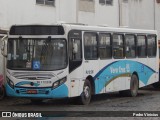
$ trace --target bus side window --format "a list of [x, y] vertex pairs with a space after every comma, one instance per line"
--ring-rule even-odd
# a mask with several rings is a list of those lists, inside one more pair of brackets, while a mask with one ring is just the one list
[[147, 37], [147, 41], [148, 45], [147, 43], [148, 47], [147, 45], [148, 51], [147, 49], [148, 53], [148, 57], [155, 57], [156, 55], [156, 49], [157, 51], [156, 42], [157, 44], [156, 40], [156, 36], [154, 35], [148, 35]]
[[86, 60], [93, 60], [98, 59], [98, 46], [97, 37], [97, 33], [92, 32], [94, 33], [89, 32], [91, 33], [84, 33], [84, 55]]
[[112, 57], [112, 53], [111, 40], [111, 35], [106, 33], [100, 33], [99, 36], [99, 53], [100, 59], [108, 59]]
[[125, 35], [125, 41], [126, 45], [125, 48], [126, 58], [135, 58], [136, 56], [136, 45], [135, 36], [130, 34], [131, 35], [127, 34], [129, 35]]
[[113, 57], [117, 59], [120, 58], [124, 58], [124, 46], [123, 35], [121, 34], [114, 34], [113, 37]]
[[147, 48], [146, 43], [146, 36], [144, 35], [138, 35], [137, 38], [137, 49], [138, 57], [143, 58], [145, 58], [147, 55], [146, 46]]

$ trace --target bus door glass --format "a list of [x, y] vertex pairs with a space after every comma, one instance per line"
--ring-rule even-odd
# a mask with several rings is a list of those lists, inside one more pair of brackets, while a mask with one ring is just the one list
[[70, 73], [80, 66], [81, 66], [82, 62], [82, 44], [81, 35], [81, 31], [77, 31], [73, 30], [69, 32], [69, 71]]

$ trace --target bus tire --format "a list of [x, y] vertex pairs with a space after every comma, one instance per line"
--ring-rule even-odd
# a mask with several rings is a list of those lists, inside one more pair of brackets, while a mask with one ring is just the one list
[[3, 85], [2, 86], [0, 89], [0, 100], [2, 100], [5, 96], [5, 89]]
[[89, 80], [85, 80], [83, 88], [83, 91], [80, 97], [79, 102], [80, 104], [84, 105], [88, 105], [90, 103], [92, 90], [90, 81]]
[[137, 75], [135, 74], [134, 73], [131, 77], [130, 86], [129, 95], [130, 97], [134, 97], [137, 96], [138, 92], [139, 85], [139, 81]]

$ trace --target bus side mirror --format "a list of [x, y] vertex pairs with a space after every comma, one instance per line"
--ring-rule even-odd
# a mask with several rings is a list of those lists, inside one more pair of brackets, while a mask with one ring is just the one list
[[73, 53], [76, 54], [78, 53], [78, 44], [77, 43], [73, 43]]
[[1, 40], [1, 54], [5, 57], [7, 57], [7, 40], [8, 36], [4, 36]]

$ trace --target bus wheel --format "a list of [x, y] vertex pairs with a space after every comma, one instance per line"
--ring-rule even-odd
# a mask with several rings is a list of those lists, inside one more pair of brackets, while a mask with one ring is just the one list
[[30, 99], [30, 101], [34, 104], [39, 104], [43, 102], [43, 100], [41, 99]]
[[79, 99], [80, 103], [80, 104], [87, 105], [90, 103], [91, 97], [91, 84], [89, 80], [86, 80], [83, 87], [83, 91], [80, 97], [80, 101]]
[[3, 85], [2, 86], [0, 89], [0, 100], [2, 100], [5, 96], [5, 89]]
[[137, 96], [138, 93], [139, 83], [137, 75], [133, 74], [131, 77], [130, 88], [129, 92], [129, 96], [133, 97]]

